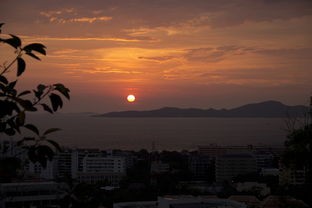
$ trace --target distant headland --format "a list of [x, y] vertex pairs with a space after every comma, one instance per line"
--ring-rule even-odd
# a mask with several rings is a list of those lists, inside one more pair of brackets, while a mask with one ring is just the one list
[[153, 110], [137, 111], [131, 111], [109, 112], [109, 113], [94, 115], [100, 117], [263, 117], [267, 118], [282, 117], [303, 117], [307, 113], [309, 109], [307, 106], [299, 105], [293, 106], [289, 106], [277, 101], [264, 101], [266, 102], [247, 104], [236, 108], [228, 109], [215, 109], [211, 108], [209, 109], [187, 108], [166, 107], [158, 109]]

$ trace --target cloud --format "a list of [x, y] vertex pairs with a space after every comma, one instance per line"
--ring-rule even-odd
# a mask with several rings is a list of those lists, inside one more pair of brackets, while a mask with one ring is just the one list
[[19, 36], [21, 37], [32, 41], [36, 41], [40, 40], [41, 41], [103, 41], [122, 42], [131, 42], [150, 41], [155, 41], [154, 39], [150, 38], [143, 38], [125, 37], [56, 37], [42, 36], [38, 37], [34, 36]]
[[99, 17], [85, 17], [75, 18], [67, 20], [67, 22], [83, 22], [92, 23], [96, 21], [108, 21], [112, 20], [112, 17], [106, 16], [103, 16]]
[[312, 48], [307, 48], [303, 47], [305, 48], [286, 48], [268, 49], [258, 49], [254, 51], [255, 53], [266, 56], [276, 57], [293, 58], [298, 60], [301, 59], [309, 59], [312, 63]]
[[[173, 55], [169, 54], [156, 56], [140, 56], [137, 58], [148, 60], [160, 62], [176, 59], [177, 60], [186, 60], [190, 62], [196, 62], [213, 63], [221, 61], [232, 56], [240, 55], [244, 55], [256, 52], [256, 50], [258, 49], [249, 47], [232, 45], [224, 45], [226, 46], [213, 47], [197, 48], [185, 49], [175, 50], [175, 52]], [[181, 62], [179, 63], [183, 63], [185, 62]]]
[[189, 61], [212, 62], [218, 62], [230, 57], [234, 56], [247, 55], [259, 55], [269, 57], [291, 58], [298, 59], [308, 59], [312, 60], [312, 48], [269, 48], [251, 47], [232, 45], [228, 45], [224, 46], [203, 48], [186, 49], [186, 53], [183, 56]]
[[187, 60], [192, 61], [199, 61], [212, 62], [216, 62], [222, 60], [226, 54], [225, 51], [213, 49], [214, 48], [198, 48], [194, 49], [188, 49], [185, 55], [184, 56]]
[[[246, 22], [261, 22], [279, 20], [287, 20], [307, 16], [311, 16], [312, 12], [312, 2], [307, 0], [303, 0], [293, 1], [289, 0], [284, 1], [264, 0], [253, 1], [243, 0], [238, 0], [234, 1], [219, 1], [218, 3], [214, 4], [212, 8], [205, 11], [199, 12], [197, 15], [185, 22], [185, 24], [195, 26], [209, 25], [211, 27], [216, 28], [229, 27], [242, 24]], [[211, 5], [211, 2], [207, 2], [206, 6]]]
[[[49, 21], [50, 22], [55, 23], [59, 23], [63, 24], [68, 23], [76, 23], [80, 22], [85, 23], [104, 22], [111, 21], [113, 17], [109, 16], [88, 16], [90, 17], [85, 16], [79, 17], [79, 13], [76, 9], [72, 8], [68, 8], [70, 9], [54, 10], [50, 11], [40, 12], [40, 15], [47, 18]], [[98, 11], [94, 11], [90, 12], [96, 15], [101, 13]]]
[[244, 55], [251, 52], [255, 51], [255, 49], [248, 47], [232, 45], [225, 45], [227, 46], [211, 47], [205, 48], [201, 48], [187, 49], [185, 55], [184, 53], [184, 58], [185, 58], [189, 61], [212, 62], [218, 62], [223, 60], [231, 56], [238, 55]]
[[157, 56], [147, 57], [141, 56], [137, 58], [142, 59], [143, 59], [155, 61], [161, 61], [159, 62], [164, 61], [170, 60], [175, 58], [175, 56]]
[[[304, 84], [305, 76], [303, 73], [297, 73], [292, 69], [286, 69], [283, 67], [271, 67], [265, 68], [261, 66], [256, 66], [253, 68], [228, 68], [218, 69], [214, 67], [199, 68], [195, 66], [194, 67], [182, 68], [184, 67], [179, 67], [172, 69], [164, 70], [163, 78], [166, 80], [176, 81], [179, 80], [194, 82], [196, 79], [196, 83], [205, 84], [214, 84], [225, 85], [229, 84], [233, 85], [250, 86], [260, 86], [264, 87], [277, 86], [282, 86], [297, 85]], [[301, 80], [300, 84], [297, 80]]]
[[141, 72], [137, 71], [130, 71], [119, 69], [115, 69], [108, 66], [106, 67], [95, 67], [88, 70], [84, 69], [81, 69], [80, 72], [92, 74], [141, 74]]

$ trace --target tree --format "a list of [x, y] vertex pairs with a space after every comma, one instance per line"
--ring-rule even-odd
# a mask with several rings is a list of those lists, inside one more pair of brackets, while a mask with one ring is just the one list
[[312, 97], [311, 95], [310, 111], [307, 113], [304, 124], [298, 128], [295, 128], [290, 130], [285, 143], [286, 150], [285, 150], [282, 158], [282, 162], [287, 168], [294, 169], [304, 169], [306, 173], [306, 183], [311, 184], [312, 182]]
[[[13, 136], [17, 134], [22, 135], [21, 129], [26, 129], [32, 132], [34, 136], [23, 137], [17, 143], [27, 150], [29, 160], [33, 162], [38, 162], [44, 167], [47, 165], [47, 160], [51, 160], [56, 150], [60, 150], [59, 144], [53, 140], [47, 139], [47, 135], [61, 129], [55, 128], [51, 128], [44, 131], [40, 132], [36, 125], [27, 122], [27, 114], [41, 109], [52, 114], [62, 108], [63, 104], [62, 96], [69, 100], [70, 96], [69, 94], [70, 90], [60, 83], [50, 85], [38, 84], [36, 88], [32, 90], [24, 90], [20, 92], [16, 89], [16, 84], [22, 76], [26, 69], [26, 62], [24, 58], [26, 56], [41, 61], [39, 55], [46, 55], [46, 47], [40, 43], [31, 43], [23, 46], [21, 40], [18, 36], [2, 34], [1, 29], [4, 23], [0, 23], [0, 44], [5, 44], [13, 49], [13, 57], [11, 61], [7, 61], [0, 65], [0, 133], [9, 136]], [[11, 74], [15, 71], [15, 75]]]

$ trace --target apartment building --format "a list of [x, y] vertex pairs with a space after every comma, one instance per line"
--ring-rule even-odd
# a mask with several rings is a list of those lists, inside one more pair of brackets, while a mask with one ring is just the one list
[[257, 168], [256, 159], [254, 155], [247, 153], [241, 153], [239, 154], [225, 154], [217, 157], [216, 160], [216, 181], [217, 183], [221, 183], [225, 181], [232, 181], [233, 178], [239, 175], [244, 175], [249, 173], [253, 173], [257, 172]]

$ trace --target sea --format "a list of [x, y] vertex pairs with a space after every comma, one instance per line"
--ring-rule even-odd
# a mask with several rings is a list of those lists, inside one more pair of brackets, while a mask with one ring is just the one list
[[[195, 150], [198, 146], [214, 144], [219, 145], [276, 145], [280, 146], [284, 144], [287, 134], [286, 122], [285, 118], [118, 118], [96, 117], [89, 113], [69, 113], [45, 114], [35, 113], [27, 116], [28, 123], [32, 123], [38, 126], [42, 133], [49, 128], [60, 128], [63, 130], [49, 134], [48, 139], [52, 139], [56, 141], [61, 145], [65, 147], [78, 148], [121, 149], [126, 150], [138, 150], [142, 149], [153, 150]], [[24, 134], [30, 134], [25, 129]]]

